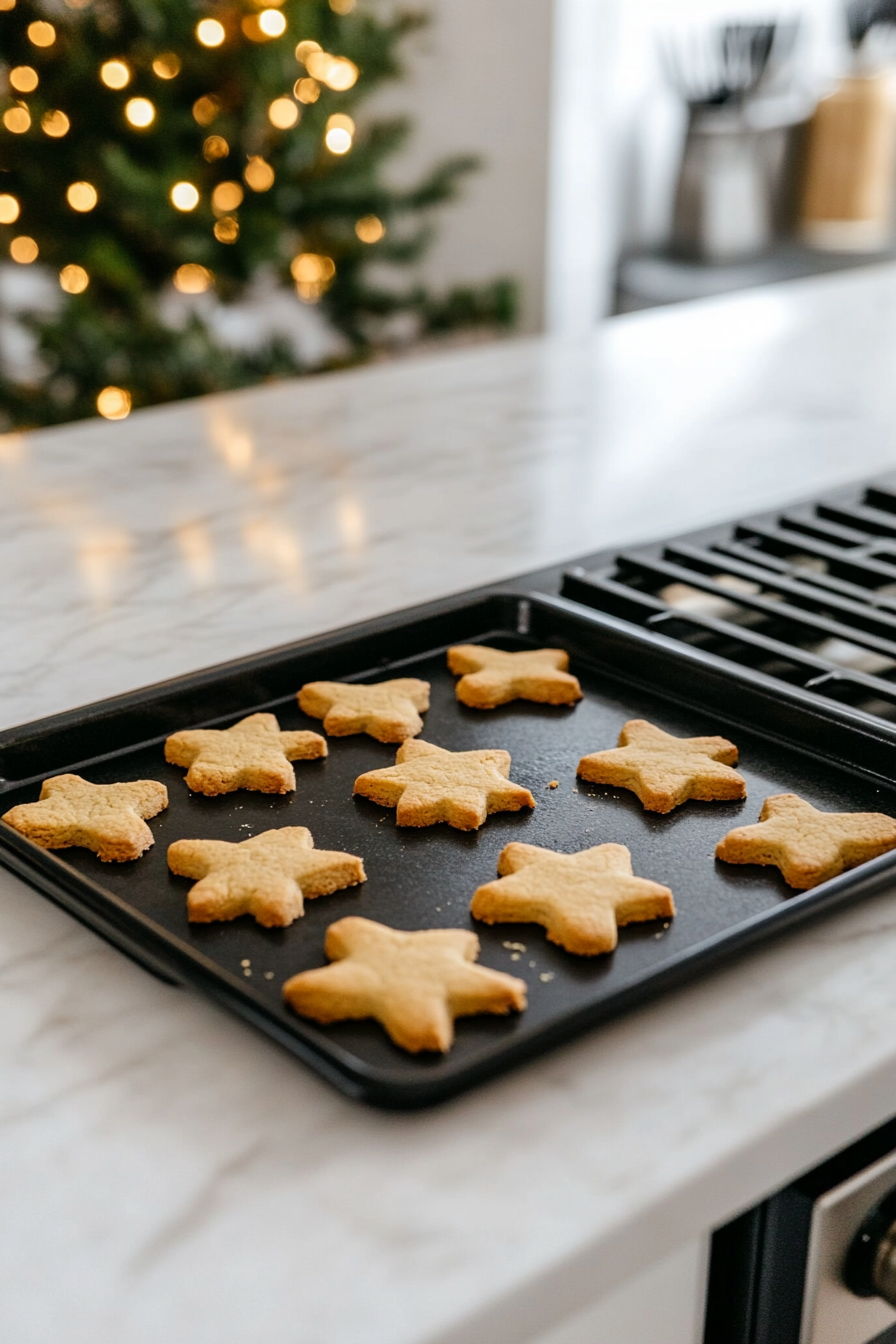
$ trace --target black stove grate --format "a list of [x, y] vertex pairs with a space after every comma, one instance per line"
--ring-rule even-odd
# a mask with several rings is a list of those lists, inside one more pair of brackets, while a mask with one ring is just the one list
[[719, 526], [669, 541], [620, 552], [593, 569], [575, 568], [564, 575], [562, 593], [568, 598], [650, 628], [672, 638], [880, 719], [896, 721], [896, 477], [862, 485], [794, 508]]

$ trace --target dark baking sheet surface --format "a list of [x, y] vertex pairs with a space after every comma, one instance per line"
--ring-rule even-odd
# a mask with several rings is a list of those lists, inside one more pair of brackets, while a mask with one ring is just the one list
[[[131, 747], [75, 769], [96, 784], [151, 777], [167, 784], [171, 806], [151, 822], [155, 847], [133, 864], [103, 864], [86, 850], [39, 852], [3, 826], [1, 858], [59, 897], [83, 909], [102, 930], [104, 919], [183, 980], [192, 981], [280, 1039], [349, 1092], [383, 1104], [423, 1104], [441, 1098], [653, 993], [775, 927], [774, 915], [796, 915], [893, 870], [892, 855], [804, 896], [794, 895], [774, 868], [736, 867], [714, 861], [714, 844], [734, 825], [755, 821], [766, 795], [792, 790], [821, 809], [896, 812], [896, 786], [823, 760], [824, 731], [815, 756], [726, 721], [719, 710], [676, 705], [662, 692], [633, 685], [620, 665], [613, 676], [594, 662], [637, 652], [638, 631], [621, 635], [616, 621], [611, 652], [599, 618], [571, 616], [565, 604], [532, 604], [543, 630], [520, 636], [509, 619], [498, 629], [476, 627], [475, 615], [494, 614], [494, 605], [478, 604], [466, 635], [510, 649], [541, 645], [549, 637], [570, 647], [586, 698], [572, 709], [517, 703], [486, 713], [459, 705], [442, 650], [380, 667], [358, 680], [413, 674], [432, 682], [432, 702], [421, 737], [453, 750], [504, 747], [513, 755], [511, 778], [533, 791], [536, 811], [493, 815], [478, 832], [463, 833], [442, 825], [419, 830], [395, 827], [394, 811], [351, 796], [356, 775], [394, 762], [396, 748], [362, 736], [330, 740], [327, 760], [296, 763], [297, 791], [282, 798], [243, 791], [214, 799], [188, 793], [183, 770], [165, 764], [162, 741]], [[454, 1048], [447, 1057], [413, 1057], [396, 1048], [376, 1022], [343, 1023], [323, 1028], [298, 1018], [281, 1000], [281, 985], [292, 973], [321, 964], [327, 924], [353, 913], [401, 928], [474, 927], [482, 943], [481, 964], [520, 975], [528, 983], [529, 1009], [521, 1015], [460, 1019]], [[657, 922], [625, 928], [615, 955], [581, 959], [548, 942], [539, 925], [479, 925], [467, 914], [474, 888], [495, 876], [498, 853], [512, 839], [569, 852], [612, 840], [630, 847], [635, 873], [671, 886], [679, 913], [668, 926]], [[182, 837], [239, 840], [282, 825], [308, 825], [319, 849], [341, 849], [363, 856], [369, 880], [362, 886], [307, 902], [305, 917], [285, 930], [264, 930], [248, 916], [230, 923], [191, 926], [185, 917], [188, 882], [167, 870], [166, 846]], [[736, 741], [749, 798], [737, 803], [688, 803], [667, 816], [646, 813], [632, 793], [575, 780], [581, 754], [615, 745], [623, 721], [643, 717], [678, 736], [724, 733]], [[289, 696], [264, 705], [277, 713], [282, 728], [318, 728]], [[0, 794], [0, 811], [39, 795], [34, 781]], [[679, 679], [700, 698], [700, 664], [697, 658]], [[217, 724], [222, 727], [261, 706], [251, 703]], [[517, 606], [505, 598], [502, 609], [510, 617]], [[591, 664], [582, 651], [590, 643], [596, 658]]]

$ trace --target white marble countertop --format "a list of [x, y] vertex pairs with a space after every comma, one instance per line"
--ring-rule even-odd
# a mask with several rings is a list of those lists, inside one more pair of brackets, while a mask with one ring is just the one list
[[[896, 1111], [896, 896], [883, 896], [783, 941], [499, 1081], [429, 1113], [379, 1114], [344, 1100], [251, 1030], [200, 999], [156, 982], [8, 874], [0, 873], [0, 1294], [6, 1336], [15, 1344], [436, 1344], [520, 1344]], [[515, 341], [150, 411], [117, 425], [95, 423], [0, 439], [1, 721], [5, 726], [296, 637], [612, 544], [670, 532], [777, 503], [896, 465], [896, 268], [799, 283], [611, 321], [587, 347]]]

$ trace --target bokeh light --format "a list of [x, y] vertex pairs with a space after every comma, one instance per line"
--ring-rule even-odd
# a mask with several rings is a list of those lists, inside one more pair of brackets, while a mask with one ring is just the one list
[[329, 7], [335, 13], [341, 16], [345, 16], [351, 13], [355, 9], [356, 0], [329, 0]]
[[8, 79], [11, 86], [17, 91], [23, 93], [33, 92], [38, 87], [39, 79], [38, 75], [34, 68], [27, 66], [17, 66], [9, 71]]
[[34, 239], [25, 235], [20, 235], [11, 240], [9, 250], [11, 258], [19, 264], [31, 264], [36, 260], [39, 254], [39, 247]]
[[320, 85], [313, 77], [304, 77], [299, 79], [295, 82], [293, 91], [295, 96], [301, 103], [308, 104], [312, 104], [316, 102], [320, 95]]
[[222, 44], [226, 35], [223, 25], [217, 19], [205, 18], [198, 23], [196, 29], [196, 37], [201, 44], [208, 48], [216, 48]]
[[28, 24], [27, 35], [32, 44], [41, 48], [46, 48], [52, 46], [56, 39], [56, 30], [51, 23], [39, 20]]
[[111, 385], [104, 388], [98, 395], [96, 401], [97, 410], [102, 417], [111, 420], [121, 420], [127, 418], [131, 410], [132, 402], [130, 393], [125, 389]]
[[22, 134], [28, 131], [31, 125], [31, 116], [27, 108], [23, 106], [15, 106], [6, 110], [3, 115], [3, 124], [11, 133]]
[[309, 53], [305, 63], [310, 75], [335, 91], [345, 91], [353, 87], [357, 81], [359, 73], [358, 67], [351, 61], [346, 58], [331, 55], [322, 51]]
[[375, 215], [369, 214], [359, 219], [355, 225], [355, 232], [359, 240], [367, 244], [373, 244], [381, 240], [386, 231], [384, 223]]
[[236, 242], [239, 236], [239, 224], [237, 219], [232, 216], [225, 216], [215, 222], [213, 233], [216, 239], [220, 242], [226, 244], [232, 244]]
[[155, 119], [156, 110], [152, 102], [146, 98], [138, 97], [129, 100], [125, 107], [125, 116], [130, 125], [139, 129], [143, 129], [151, 125]]
[[273, 100], [268, 109], [268, 116], [271, 123], [275, 128], [283, 130], [289, 129], [296, 125], [300, 117], [300, 110], [294, 101], [286, 96]]
[[193, 183], [186, 181], [180, 181], [171, 188], [170, 199], [175, 208], [183, 212], [192, 211], [198, 205], [200, 197], [199, 192]]
[[212, 207], [215, 212], [222, 215], [227, 214], [238, 209], [244, 198], [244, 192], [240, 183], [235, 181], [225, 181], [217, 185], [212, 194]]
[[298, 43], [295, 49], [295, 56], [297, 61], [305, 65], [310, 54], [322, 51], [320, 44], [313, 40], [307, 39]]
[[153, 72], [161, 79], [170, 80], [176, 77], [181, 69], [181, 60], [176, 53], [169, 52], [162, 54], [153, 60], [152, 65]]
[[66, 135], [70, 128], [70, 120], [64, 112], [55, 108], [44, 113], [41, 122], [41, 126], [44, 133], [53, 138], [60, 138]]
[[67, 293], [75, 295], [83, 292], [89, 285], [89, 274], [82, 266], [75, 264], [69, 264], [62, 268], [59, 274], [59, 282], [62, 289]]
[[13, 223], [18, 219], [20, 212], [20, 206], [18, 200], [13, 196], [9, 194], [2, 194], [0, 197], [0, 224], [7, 225]]
[[228, 156], [230, 151], [230, 147], [227, 141], [222, 137], [218, 135], [213, 135], [206, 138], [203, 144], [202, 150], [203, 156], [207, 162], [213, 162], [217, 160]]
[[200, 294], [205, 292], [213, 282], [212, 273], [206, 268], [196, 263], [187, 263], [180, 266], [174, 274], [173, 281], [176, 289], [180, 292], [186, 294]]
[[192, 110], [193, 116], [199, 125], [204, 127], [210, 125], [221, 110], [220, 100], [215, 95], [203, 95], [194, 102]]
[[292, 260], [290, 268], [299, 298], [306, 303], [316, 303], [332, 282], [336, 273], [335, 263], [329, 256], [312, 253], [300, 253]]
[[86, 213], [94, 209], [98, 201], [98, 194], [96, 189], [90, 182], [80, 181], [70, 185], [66, 194], [66, 198], [70, 207], [80, 213]]
[[267, 8], [261, 11], [258, 17], [258, 25], [262, 33], [271, 38], [279, 37], [285, 32], [287, 25], [285, 17], [279, 10]]
[[262, 192], [269, 190], [273, 185], [275, 178], [274, 170], [261, 156], [252, 156], [249, 161], [243, 175], [245, 182], [253, 191]]
[[131, 78], [131, 72], [129, 66], [121, 60], [111, 60], [104, 63], [100, 68], [100, 79], [109, 89], [120, 90], [127, 86]]
[[347, 114], [335, 113], [329, 117], [326, 124], [325, 143], [329, 151], [336, 155], [343, 155], [351, 149], [355, 128], [354, 122]]

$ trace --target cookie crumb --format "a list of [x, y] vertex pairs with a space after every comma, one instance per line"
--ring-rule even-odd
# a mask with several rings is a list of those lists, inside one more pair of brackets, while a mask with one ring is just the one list
[[274, 978], [274, 971], [267, 971], [263, 973], [266, 980], [270, 980]]
[[519, 942], [504, 941], [502, 945], [507, 950], [518, 952], [526, 953], [526, 945]]
[[251, 977], [252, 973], [250, 968], [246, 967], [243, 971], [244, 977]]
[[242, 960], [240, 964], [243, 968], [251, 966], [251, 959], [246, 958]]
[[529, 967], [531, 968], [535, 968], [536, 964], [536, 960], [530, 960], [529, 963]]
[[555, 779], [550, 781], [547, 786], [547, 788], [552, 789], [556, 789], [559, 785], [559, 781]]
[[543, 983], [548, 983], [554, 979], [554, 972], [544, 972], [539, 975], [539, 980]]
[[513, 952], [510, 957], [511, 961], [515, 962], [520, 960], [520, 952]]

